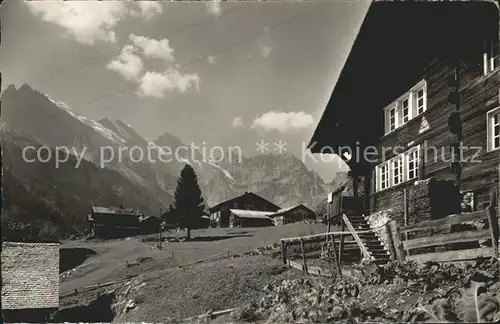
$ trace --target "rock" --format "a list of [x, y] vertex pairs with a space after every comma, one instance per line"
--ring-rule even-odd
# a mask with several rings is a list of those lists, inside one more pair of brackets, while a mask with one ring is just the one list
[[135, 302], [132, 300], [128, 300], [125, 305], [124, 311], [127, 312], [130, 310], [135, 308], [136, 306]]
[[131, 267], [138, 266], [139, 264], [139, 262], [135, 261], [131, 261], [133, 262], [128, 262], [126, 263], [126, 267]]

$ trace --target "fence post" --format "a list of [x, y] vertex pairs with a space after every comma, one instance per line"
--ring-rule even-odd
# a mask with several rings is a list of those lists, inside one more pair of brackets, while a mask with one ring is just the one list
[[287, 247], [286, 242], [283, 240], [281, 240], [281, 251], [283, 264], [286, 265], [287, 263], [286, 253]]
[[308, 274], [307, 266], [306, 261], [306, 256], [305, 252], [304, 243], [303, 239], [301, 237], [300, 242], [302, 252], [303, 266], [303, 270], [306, 275]]
[[333, 255], [334, 260], [333, 261], [335, 264], [336, 270], [339, 277], [342, 277], [342, 274], [340, 266], [340, 260], [337, 256], [337, 253], [335, 243], [335, 239], [334, 235], [331, 235], [331, 240]]
[[396, 253], [394, 241], [390, 226], [389, 227], [389, 223], [388, 222], [385, 226], [386, 234], [387, 232], [388, 241], [388, 245], [392, 261], [396, 260]]
[[488, 218], [491, 237], [493, 253], [494, 258], [499, 258], [499, 229], [498, 218], [496, 214], [496, 196], [493, 191], [490, 196], [490, 205], [487, 209], [487, 214]]
[[405, 261], [405, 253], [403, 245], [401, 241], [401, 235], [399, 226], [395, 220], [391, 221], [390, 225], [392, 232], [392, 238], [394, 242], [394, 244], [397, 260], [403, 262]]
[[343, 218], [341, 218], [341, 230], [342, 234], [340, 234], [340, 238], [339, 249], [338, 258], [339, 264], [341, 263], [343, 256], [344, 242], [345, 236], [343, 233], [345, 230], [345, 223]]

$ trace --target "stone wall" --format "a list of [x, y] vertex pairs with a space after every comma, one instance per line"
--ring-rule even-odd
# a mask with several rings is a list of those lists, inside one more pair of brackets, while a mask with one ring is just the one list
[[368, 223], [370, 224], [371, 228], [373, 228], [375, 233], [378, 235], [386, 247], [389, 248], [389, 243], [388, 234], [384, 225], [389, 222], [392, 218], [392, 210], [390, 209], [388, 210], [380, 211], [370, 215], [368, 219]]

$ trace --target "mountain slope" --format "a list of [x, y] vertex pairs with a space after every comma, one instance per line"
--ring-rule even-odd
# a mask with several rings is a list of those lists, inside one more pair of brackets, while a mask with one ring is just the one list
[[18, 89], [10, 85], [2, 95], [2, 123], [5, 131], [12, 132], [35, 139], [39, 144], [54, 148], [60, 146], [75, 150], [80, 154], [84, 153], [85, 159], [101, 167], [108, 167], [119, 172], [135, 184], [142, 187], [167, 203], [173, 198], [164, 190], [176, 179], [169, 174], [158, 172], [146, 161], [134, 161], [129, 150], [125, 150], [120, 153], [121, 148], [129, 149], [126, 139], [95, 121], [78, 115], [63, 103], [58, 102], [24, 84]]
[[36, 160], [36, 153], [28, 151], [25, 162], [22, 157], [22, 149], [27, 145], [39, 146], [33, 140], [14, 134], [2, 132], [4, 173], [3, 190], [4, 208], [2, 218], [3, 224], [12, 223], [31, 224], [37, 234], [41, 230], [43, 235], [51, 234], [60, 237], [84, 231], [86, 227], [86, 216], [91, 205], [107, 205], [114, 206], [123, 205], [139, 209], [146, 214], [156, 214], [160, 201], [148, 192], [130, 181], [115, 170], [100, 168], [90, 162], [83, 160], [80, 166], [76, 167], [76, 158], [72, 157], [65, 163], [61, 164], [59, 168], [55, 168], [54, 150], [50, 151], [51, 159], [46, 151], [42, 157], [48, 159], [46, 164]]
[[[327, 195], [328, 187], [316, 173], [307, 169], [300, 159], [290, 154], [269, 154], [217, 162], [210, 160], [201, 149], [185, 144], [174, 135], [166, 132], [153, 141], [145, 138], [125, 122], [106, 118], [96, 121], [80, 116], [63, 103], [58, 102], [24, 84], [19, 90], [10, 85], [2, 95], [2, 123], [10, 149], [5, 154], [10, 165], [6, 171], [6, 178], [10, 180], [15, 191], [7, 193], [10, 217], [21, 219], [35, 213], [29, 202], [43, 205], [43, 215], [55, 214], [64, 223], [71, 219], [66, 227], [76, 225], [80, 230], [84, 225], [81, 221], [85, 218], [88, 206], [95, 204], [115, 205], [120, 204], [136, 206], [146, 213], [155, 213], [160, 205], [167, 206], [171, 201], [177, 178], [185, 164], [191, 164], [197, 173], [206, 203], [210, 206], [248, 191], [254, 192], [283, 207], [302, 203], [313, 208]], [[20, 160], [22, 146], [34, 143], [52, 148], [59, 146], [75, 148], [78, 153], [85, 152], [85, 159], [79, 169], [70, 168], [71, 162], [62, 168], [55, 169], [53, 163], [28, 165]], [[136, 146], [146, 153], [142, 160], [137, 161], [138, 156], [130, 153]], [[114, 151], [115, 157], [101, 167], [102, 158], [109, 158], [109, 151]], [[21, 202], [15, 192], [20, 192], [26, 199]], [[115, 156], [122, 148], [124, 153], [120, 156]]]

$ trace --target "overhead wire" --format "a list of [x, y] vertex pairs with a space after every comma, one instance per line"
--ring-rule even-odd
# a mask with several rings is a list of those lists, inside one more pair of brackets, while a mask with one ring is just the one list
[[[321, 2], [320, 4], [315, 6], [311, 9], [305, 11], [295, 15], [289, 18], [282, 20], [275, 24], [256, 33], [250, 35], [232, 43], [226, 46], [220, 48], [204, 55], [201, 55], [194, 59], [186, 63], [182, 64], [179, 64], [175, 67], [178, 69], [187, 67], [216, 54], [219, 54], [224, 52], [249, 40], [264, 34], [285, 24], [287, 24], [301, 17], [303, 17], [311, 13], [317, 9], [325, 6], [329, 2]], [[84, 107], [95, 103], [111, 97], [117, 96], [130, 89], [131, 85], [127, 85], [116, 91], [111, 92], [90, 100], [81, 103], [76, 105], [78, 107]]]

